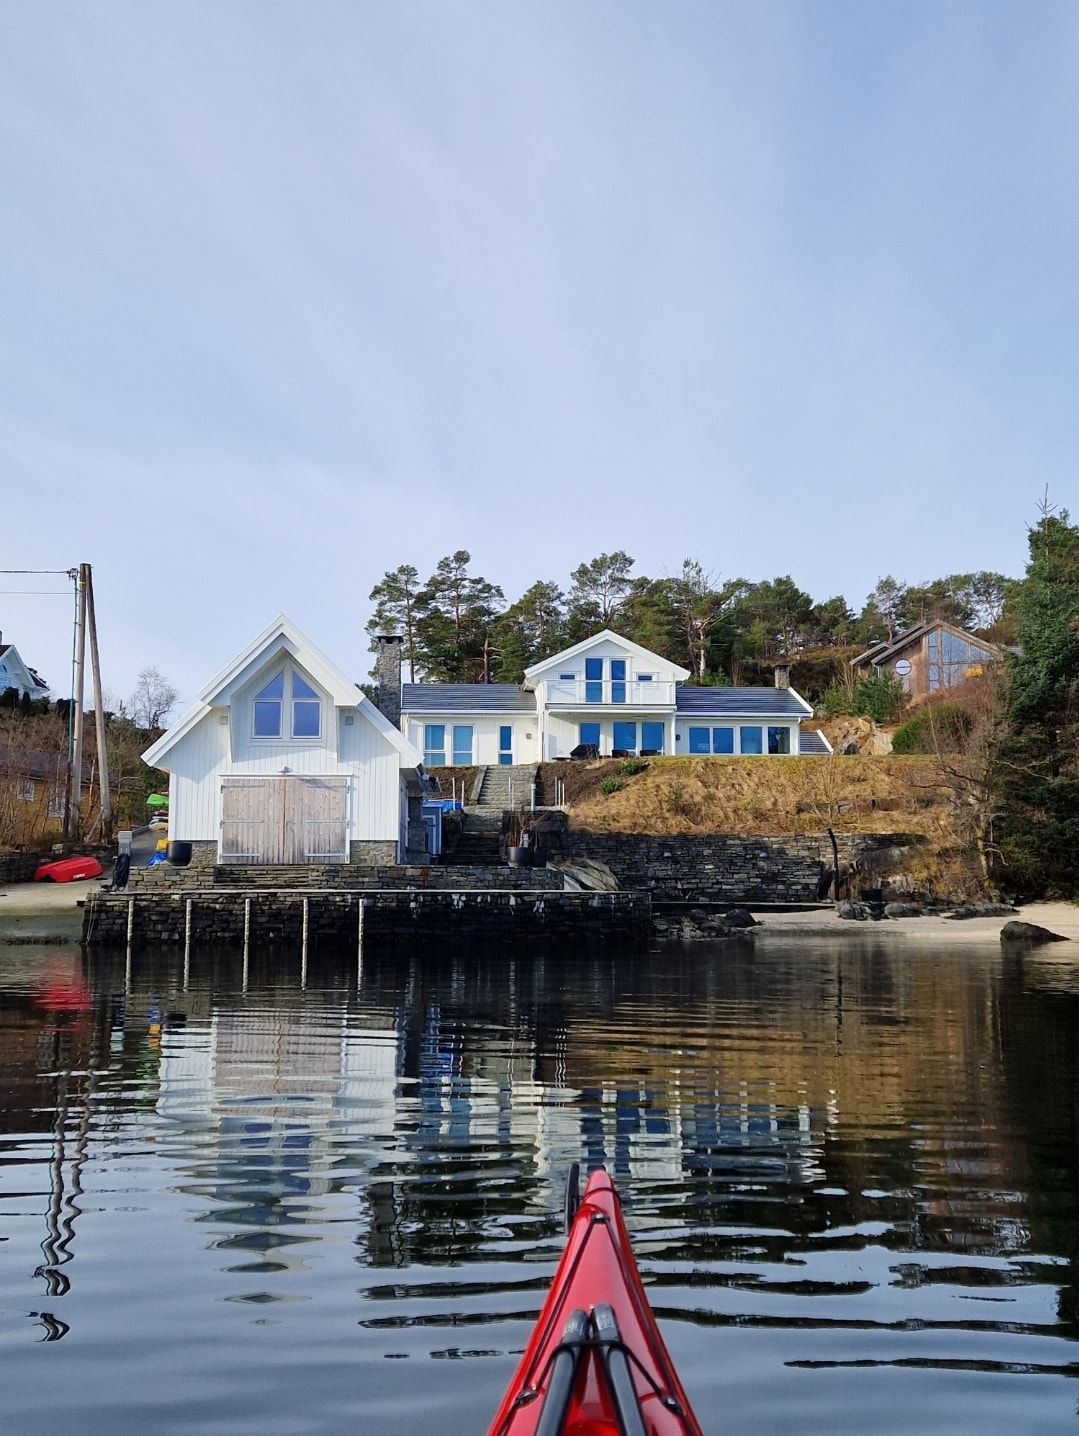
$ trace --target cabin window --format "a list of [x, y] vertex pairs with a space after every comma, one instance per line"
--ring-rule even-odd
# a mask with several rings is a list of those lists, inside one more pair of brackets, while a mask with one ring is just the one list
[[292, 733], [294, 737], [307, 738], [318, 738], [320, 733], [321, 704], [317, 694], [297, 672], [292, 674]]
[[578, 729], [578, 740], [580, 745], [592, 746], [598, 749], [600, 744], [600, 724], [595, 722], [580, 723]]
[[636, 736], [637, 726], [635, 722], [615, 721], [613, 725], [613, 748], [629, 753], [636, 753]]
[[740, 727], [740, 752], [745, 755], [761, 755], [763, 751], [763, 731], [761, 726], [755, 725], [745, 725]]
[[653, 674], [649, 673], [639, 673], [635, 676], [638, 682], [653, 682]]
[[499, 732], [499, 764], [505, 766], [513, 764], [512, 741], [512, 725], [500, 725]]
[[729, 726], [721, 726], [712, 728], [712, 750], [714, 754], [729, 755], [734, 753], [734, 728]]
[[35, 785], [33, 779], [23, 778], [16, 779], [15, 788], [16, 799], [22, 801], [33, 801], [35, 789]]
[[445, 724], [426, 724], [424, 728], [424, 762], [426, 767], [444, 766], [446, 762], [445, 733]]
[[689, 750], [691, 754], [708, 754], [710, 750], [710, 733], [707, 727], [689, 727]]
[[54, 791], [49, 798], [47, 814], [48, 818], [53, 819], [62, 819], [64, 814], [64, 794], [58, 791]]
[[572, 673], [559, 673], [559, 681], [575, 681], [577, 674], [570, 672]]
[[642, 722], [641, 727], [641, 752], [662, 753], [664, 744], [664, 724], [659, 722]]
[[455, 766], [471, 766], [473, 762], [473, 742], [474, 730], [472, 725], [454, 725], [452, 732], [453, 748], [453, 756], [452, 761]]
[[585, 702], [590, 703], [602, 703], [602, 692], [603, 660], [598, 658], [587, 658], [585, 662]]
[[261, 690], [255, 696], [254, 702], [253, 735], [258, 738], [280, 738], [282, 733], [282, 711], [284, 695], [284, 673], [280, 672]]
[[789, 754], [791, 750], [790, 741], [790, 728], [785, 725], [782, 726], [768, 726], [768, 754]]
[[610, 664], [611, 690], [611, 702], [624, 704], [626, 700], [626, 660], [611, 659]]

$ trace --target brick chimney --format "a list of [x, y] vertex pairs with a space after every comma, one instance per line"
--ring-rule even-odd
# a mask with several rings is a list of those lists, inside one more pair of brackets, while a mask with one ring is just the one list
[[375, 704], [387, 719], [396, 727], [400, 727], [401, 711], [401, 666], [403, 646], [403, 637], [399, 635], [380, 635], [375, 638], [376, 661], [375, 665], [376, 687], [374, 698]]
[[790, 686], [790, 668], [789, 664], [777, 664], [774, 669], [774, 685], [777, 690], [789, 690]]

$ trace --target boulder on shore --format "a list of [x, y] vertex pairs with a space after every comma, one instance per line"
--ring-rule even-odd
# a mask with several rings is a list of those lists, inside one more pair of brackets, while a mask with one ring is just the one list
[[1003, 926], [1000, 932], [1000, 942], [1044, 943], [1069, 940], [1063, 936], [1038, 925], [1021, 921], [1010, 921]]

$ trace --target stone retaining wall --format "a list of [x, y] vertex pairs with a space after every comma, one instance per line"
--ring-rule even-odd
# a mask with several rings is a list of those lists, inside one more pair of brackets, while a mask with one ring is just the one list
[[102, 892], [89, 896], [85, 907], [83, 941], [93, 945], [124, 945], [130, 933], [132, 943], [141, 947], [186, 942], [189, 904], [191, 944], [242, 944], [246, 919], [251, 941], [303, 942], [305, 902], [308, 941], [358, 941], [362, 903], [364, 940], [442, 945], [565, 941], [647, 943], [651, 936], [651, 901], [647, 894], [624, 893], [389, 891], [367, 893], [290, 890], [269, 892], [215, 889], [148, 896]]
[[222, 865], [210, 870], [159, 865], [131, 870], [127, 891], [138, 894], [192, 892], [213, 886], [226, 889], [365, 890], [562, 890], [563, 878], [555, 869], [540, 868], [411, 866], [371, 867], [364, 865], [327, 864], [296, 867]]
[[[817, 837], [659, 837], [644, 835], [575, 833], [571, 830], [548, 838], [552, 851], [560, 848], [565, 856], [587, 858], [607, 864], [624, 888], [650, 892], [657, 900], [688, 902], [712, 901], [738, 904], [811, 902], [817, 900], [834, 863], [828, 835]], [[890, 863], [894, 854], [909, 850], [911, 838], [892, 834], [836, 834], [842, 870], [880, 871], [884, 858]]]

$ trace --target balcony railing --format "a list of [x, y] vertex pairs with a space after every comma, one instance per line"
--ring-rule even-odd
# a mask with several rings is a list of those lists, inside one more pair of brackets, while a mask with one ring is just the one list
[[640, 709], [673, 708], [675, 700], [675, 683], [666, 681], [609, 680], [581, 680], [551, 681], [547, 687], [547, 707], [552, 708], [575, 708], [611, 706]]

